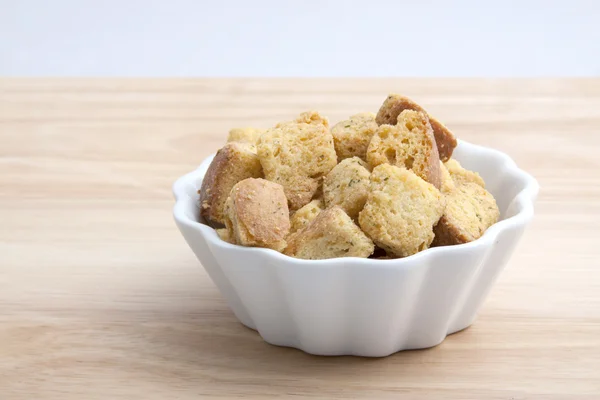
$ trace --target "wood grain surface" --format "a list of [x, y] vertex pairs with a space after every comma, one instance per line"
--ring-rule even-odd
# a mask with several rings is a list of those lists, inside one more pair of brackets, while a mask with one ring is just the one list
[[[103, 80], [78, 79], [0, 80], [0, 400], [264, 398], [288, 396], [320, 398], [507, 399], [600, 399], [600, 232], [600, 80], [297, 79]], [[375, 111], [388, 93], [393, 91], [412, 96], [465, 140], [503, 150], [541, 182], [536, 217], [484, 306], [476, 323], [432, 349], [398, 353], [382, 360], [347, 357], [321, 358], [264, 343], [257, 334], [238, 323], [178, 232], [172, 219], [171, 183], [223, 144], [228, 128], [243, 126], [266, 127], [312, 107], [321, 111], [334, 122], [359, 111]]]

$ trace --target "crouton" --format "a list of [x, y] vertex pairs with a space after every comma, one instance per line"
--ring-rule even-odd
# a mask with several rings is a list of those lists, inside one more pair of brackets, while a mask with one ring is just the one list
[[283, 186], [291, 210], [295, 211], [311, 201], [319, 186], [320, 179], [336, 165], [337, 159], [331, 134], [325, 125], [321, 123], [308, 124], [302, 123], [287, 123], [268, 130], [262, 134], [257, 145], [257, 153], [267, 179]]
[[405, 109], [398, 117], [398, 122], [395, 126], [385, 124], [380, 126], [371, 140], [367, 152], [367, 160], [372, 168], [385, 163], [412, 170], [423, 179], [439, 188], [441, 183], [439, 156], [429, 121], [424, 113]]
[[410, 110], [419, 111], [427, 114], [432, 128], [440, 159], [445, 162], [452, 156], [453, 151], [457, 144], [456, 138], [452, 132], [440, 122], [429, 114], [419, 105], [407, 97], [396, 94], [390, 94], [386, 99], [376, 115], [376, 121], [379, 125], [386, 124], [395, 125], [399, 114], [406, 109]]
[[292, 214], [290, 220], [291, 226], [290, 233], [294, 233], [302, 229], [312, 222], [323, 209], [326, 209], [322, 199], [315, 199], [310, 202], [302, 207]]
[[378, 127], [375, 121], [375, 114], [368, 112], [354, 115], [348, 119], [338, 123], [331, 128], [331, 132], [334, 140], [334, 144], [339, 162], [346, 158], [357, 157], [366, 160], [366, 152], [371, 139]]
[[485, 188], [485, 183], [482, 177], [476, 172], [468, 170], [462, 167], [458, 161], [454, 159], [450, 159], [444, 164], [450, 175], [455, 183], [460, 184], [470, 182], [474, 183], [484, 188]]
[[323, 194], [326, 207], [330, 207], [334, 205], [340, 206], [351, 218], [356, 219], [359, 213], [363, 208], [366, 201], [369, 188], [369, 181], [370, 173], [367, 168], [367, 164], [357, 157], [346, 158], [337, 165], [325, 176], [323, 184]]
[[238, 245], [270, 248], [281, 252], [286, 246], [285, 238], [288, 234], [290, 229], [289, 211], [283, 189], [281, 185], [262, 179], [249, 178], [237, 183], [232, 189], [226, 203], [226, 215], [225, 224], [230, 236]]
[[224, 223], [225, 203], [233, 186], [240, 181], [249, 178], [259, 178], [263, 176], [261, 164], [257, 155], [246, 145], [232, 142], [227, 144], [217, 152], [208, 169], [203, 179], [199, 194], [200, 214], [209, 225], [213, 226], [222, 226]]
[[445, 194], [446, 206], [444, 213], [439, 222], [434, 229], [435, 238], [431, 246], [437, 246], [452, 245], [470, 242], [481, 237], [486, 230], [492, 225], [498, 221], [500, 213], [494, 197], [490, 193], [477, 183], [469, 182], [457, 184], [454, 189]]
[[341, 257], [361, 257], [366, 258], [374, 252], [374, 244], [339, 206], [335, 206], [319, 213], [317, 217], [305, 228], [291, 235], [288, 239], [288, 245], [283, 254], [304, 259], [323, 259]]
[[434, 237], [433, 228], [443, 214], [444, 208], [444, 198], [439, 190], [409, 170], [388, 164], [381, 164], [372, 171], [370, 183], [370, 191], [365, 206], [359, 214], [359, 225], [375, 244], [385, 250], [387, 254], [402, 257], [410, 256], [429, 247]]

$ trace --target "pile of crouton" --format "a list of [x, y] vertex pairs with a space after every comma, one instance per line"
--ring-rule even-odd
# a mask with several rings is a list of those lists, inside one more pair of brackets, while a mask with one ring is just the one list
[[198, 192], [201, 220], [215, 228], [221, 239], [237, 245], [267, 248], [301, 259], [324, 259], [342, 257], [353, 257], [390, 259], [410, 256], [433, 246], [455, 245], [476, 240], [499, 219], [499, 209], [493, 196], [486, 190], [484, 181], [477, 173], [465, 169], [451, 157], [457, 142], [453, 133], [416, 103], [404, 96], [391, 94], [386, 99], [376, 115], [372, 113], [356, 114], [330, 128], [328, 120], [315, 111], [304, 112], [295, 120], [282, 122], [266, 130], [251, 128], [231, 129], [225, 146], [218, 151], [209, 167]]

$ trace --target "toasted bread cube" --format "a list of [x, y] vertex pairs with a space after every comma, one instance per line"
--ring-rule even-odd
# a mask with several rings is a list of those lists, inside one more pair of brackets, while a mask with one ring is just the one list
[[378, 126], [375, 120], [375, 114], [368, 112], [354, 115], [347, 120], [342, 121], [333, 126], [331, 130], [338, 159], [340, 161], [347, 158], [356, 157], [366, 160], [366, 154], [368, 146]]
[[323, 209], [325, 209], [324, 203], [322, 199], [315, 199], [310, 202], [293, 213], [290, 219], [291, 225], [290, 233], [294, 233], [302, 229], [311, 223]]
[[410, 110], [419, 111], [427, 114], [434, 133], [436, 143], [440, 159], [445, 162], [451, 157], [454, 149], [457, 145], [457, 140], [453, 133], [439, 121], [430, 115], [419, 105], [407, 97], [396, 94], [390, 94], [386, 99], [377, 114], [376, 121], [379, 125], [386, 124], [392, 125], [396, 124], [397, 118], [400, 113], [405, 110]]
[[482, 177], [476, 172], [468, 170], [462, 167], [458, 161], [454, 159], [450, 159], [444, 164], [449, 173], [453, 180], [457, 184], [461, 184], [469, 182], [474, 183], [484, 188], [485, 188], [485, 183]]
[[323, 184], [323, 194], [326, 207], [331, 207], [338, 204], [351, 218], [356, 219], [359, 213], [363, 208], [366, 201], [369, 189], [369, 181], [370, 173], [367, 168], [367, 164], [358, 157], [344, 159], [337, 165], [325, 176]]
[[281, 185], [266, 180], [249, 178], [237, 183], [232, 189], [226, 203], [226, 215], [225, 224], [230, 236], [238, 245], [269, 248], [279, 251], [283, 250], [286, 245], [285, 238], [288, 234], [290, 229], [289, 211], [283, 189]]
[[284, 188], [291, 211], [295, 211], [311, 201], [319, 186], [321, 177], [328, 173], [336, 164], [337, 159], [333, 143], [333, 139], [327, 127], [321, 123], [285, 123], [268, 130], [260, 137], [257, 147], [257, 153], [263, 168], [266, 179], [281, 184]]
[[451, 245], [465, 243], [478, 239], [489, 227], [498, 221], [499, 215], [499, 210], [494, 198], [485, 188], [485, 182], [478, 173], [464, 169], [457, 160], [451, 159], [442, 165], [442, 191], [446, 200], [446, 208], [443, 215], [438, 224], [434, 229], [435, 236], [432, 246]]
[[250, 127], [244, 128], [235, 128], [230, 130], [228, 136], [227, 143], [233, 142], [244, 143], [255, 145], [256, 144], [261, 134], [264, 133], [264, 130]]
[[470, 242], [481, 237], [486, 230], [492, 225], [498, 221], [500, 215], [498, 207], [494, 198], [488, 191], [478, 184], [473, 182], [464, 182], [456, 184], [454, 189], [445, 194], [446, 206], [444, 213], [438, 224], [434, 227], [435, 238], [431, 246], [453, 245]]
[[433, 228], [443, 214], [444, 208], [444, 199], [439, 190], [409, 170], [388, 164], [381, 164], [374, 169], [371, 175], [370, 191], [365, 206], [359, 215], [359, 223], [364, 232], [380, 247], [386, 251], [388, 255], [393, 255], [399, 257], [406, 257], [428, 248], [434, 237]]
[[398, 123], [394, 125], [380, 125], [369, 145], [367, 152], [367, 160], [372, 168], [385, 163], [412, 170], [419, 176], [439, 189], [441, 182], [439, 156], [429, 121], [424, 113], [405, 109], [398, 117]]
[[288, 239], [288, 245], [284, 253], [291, 256], [304, 259], [323, 259], [341, 257], [367, 257], [374, 252], [374, 244], [340, 207], [335, 206], [321, 212], [308, 226], [292, 235]]
[[200, 214], [210, 226], [223, 226], [225, 218], [225, 203], [233, 186], [238, 182], [247, 178], [258, 178], [263, 176], [262, 169], [259, 158], [251, 149], [248, 145], [237, 143], [228, 143], [218, 151], [211, 163], [203, 179], [200, 191]]

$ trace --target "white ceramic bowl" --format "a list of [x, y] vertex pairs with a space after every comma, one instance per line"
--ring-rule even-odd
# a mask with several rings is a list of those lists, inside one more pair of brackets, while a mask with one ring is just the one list
[[245, 325], [258, 331], [264, 340], [275, 345], [295, 347], [311, 354], [328, 355], [386, 356], [401, 350], [424, 348], [438, 345], [449, 334], [462, 330], [470, 325], [493, 284], [510, 257], [526, 226], [533, 216], [533, 204], [538, 192], [538, 185], [535, 179], [517, 167], [509, 157], [501, 152], [460, 141], [453, 155], [466, 168], [479, 172], [486, 181], [486, 187], [495, 197], [501, 212], [501, 221], [489, 228], [479, 240], [463, 245], [432, 248], [406, 258], [390, 260], [347, 258], [320, 260], [302, 260], [289, 257], [272, 250], [232, 245], [221, 240], [212, 228], [198, 222], [199, 214], [197, 192], [212, 156], [205, 160], [198, 169], [180, 178], [173, 186], [175, 198], [174, 216], [179, 229], [239, 320]]

